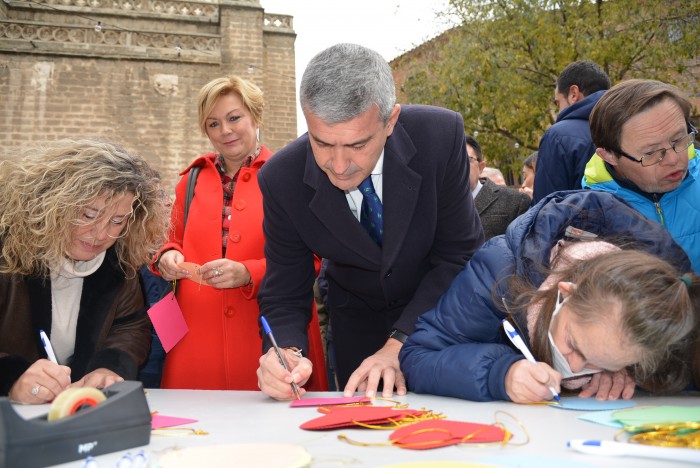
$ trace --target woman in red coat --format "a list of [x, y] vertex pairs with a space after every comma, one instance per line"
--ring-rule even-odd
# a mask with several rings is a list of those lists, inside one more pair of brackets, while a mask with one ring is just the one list
[[[265, 271], [262, 197], [257, 180], [257, 173], [272, 153], [258, 142], [258, 127], [261, 121], [263, 102], [262, 91], [252, 83], [235, 76], [214, 79], [201, 89], [198, 102], [200, 128], [218, 152], [200, 156], [184, 171], [177, 186], [172, 215], [173, 230], [168, 241], [157, 254], [153, 269], [168, 281], [178, 278], [177, 299], [189, 329], [188, 333], [166, 356], [161, 388], [258, 390], [256, 371], [262, 350], [258, 319], [259, 309], [256, 297]], [[302, 350], [320, 369], [325, 367], [317, 314], [315, 310], [309, 325], [310, 350]], [[185, 196], [189, 169], [195, 166], [201, 167], [184, 229], [183, 225]], [[206, 284], [197, 284], [180, 265], [183, 261], [201, 265], [199, 270]], [[305, 387], [309, 390], [327, 390], [326, 373], [320, 372], [315, 381]]]

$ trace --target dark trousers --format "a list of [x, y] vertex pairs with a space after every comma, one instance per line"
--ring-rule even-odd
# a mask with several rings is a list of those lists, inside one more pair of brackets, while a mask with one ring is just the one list
[[343, 390], [351, 375], [361, 364], [364, 359], [374, 354], [383, 347], [387, 340], [395, 319], [385, 312], [380, 312], [369, 310], [352, 310], [331, 308], [330, 312], [332, 335], [332, 345], [335, 359], [336, 373], [339, 385], [339, 390]]

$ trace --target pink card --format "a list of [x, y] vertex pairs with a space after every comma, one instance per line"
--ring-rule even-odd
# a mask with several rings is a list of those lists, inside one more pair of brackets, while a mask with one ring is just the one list
[[199, 421], [195, 419], [184, 418], [162, 415], [156, 413], [152, 415], [152, 429], [156, 429], [175, 426], [197, 422]]
[[169, 292], [165, 297], [155, 304], [148, 310], [148, 314], [165, 351], [169, 352], [182, 338], [188, 332], [188, 328], [173, 292]]
[[290, 407], [301, 407], [324, 406], [341, 405], [361, 403], [371, 403], [371, 398], [363, 396], [357, 396], [355, 397], [320, 398], [308, 398], [299, 400], [295, 400], [290, 403]]

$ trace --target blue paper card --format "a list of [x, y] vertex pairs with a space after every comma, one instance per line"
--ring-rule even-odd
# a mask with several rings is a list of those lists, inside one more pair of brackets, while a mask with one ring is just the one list
[[604, 411], [625, 409], [636, 406], [635, 402], [628, 400], [597, 400], [593, 398], [564, 397], [561, 400], [561, 405], [556, 404], [552, 404], [549, 406], [556, 408], [568, 410], [585, 411]]
[[577, 416], [577, 419], [616, 428], [622, 428], [625, 426], [617, 420], [613, 415], [616, 410], [612, 410], [608, 411], [597, 411], [589, 412], [583, 415]]

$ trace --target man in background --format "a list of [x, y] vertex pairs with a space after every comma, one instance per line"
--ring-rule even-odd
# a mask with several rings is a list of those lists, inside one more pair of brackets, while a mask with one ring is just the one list
[[560, 111], [556, 121], [544, 134], [540, 142], [537, 162], [532, 205], [549, 194], [561, 190], [580, 189], [585, 166], [595, 152], [595, 146], [592, 141], [589, 126], [589, 116], [593, 108], [600, 98], [611, 85], [610, 77], [596, 64], [589, 61], [578, 61], [570, 64], [562, 71], [557, 80], [554, 95], [554, 101]]
[[486, 166], [479, 143], [472, 136], [466, 135], [466, 146], [470, 167], [469, 177], [472, 194], [484, 231], [485, 240], [498, 235], [504, 234], [508, 225], [521, 214], [528, 210], [531, 200], [527, 195], [505, 186], [496, 184], [488, 178], [480, 178], [480, 174]]

